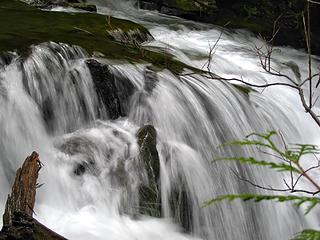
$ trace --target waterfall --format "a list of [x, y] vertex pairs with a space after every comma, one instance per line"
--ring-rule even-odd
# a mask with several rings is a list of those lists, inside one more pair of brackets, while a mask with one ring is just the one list
[[[262, 91], [253, 90], [248, 95], [231, 84], [206, 78], [198, 74], [187, 72], [179, 76], [166, 69], [154, 73], [149, 64], [109, 63], [108, 70], [118, 83], [123, 81], [132, 86], [133, 91], [123, 91], [129, 100], [124, 107], [125, 115], [113, 120], [96, 92], [94, 80], [86, 61], [90, 57], [81, 47], [55, 43], [44, 43], [33, 47], [28, 57], [10, 53], [6, 59], [0, 59], [0, 154], [0, 182], [1, 186], [0, 203], [1, 213], [17, 169], [28, 154], [34, 150], [38, 151], [44, 166], [40, 173], [39, 183], [45, 183], [37, 192], [36, 218], [50, 228], [69, 239], [137, 239], [141, 240], [192, 239], [224, 240], [235, 239], [288, 239], [306, 227], [318, 227], [303, 215], [303, 211], [289, 204], [235, 202], [231, 204], [226, 202], [203, 208], [203, 203], [221, 194], [250, 192], [257, 193], [262, 192], [243, 183], [232, 173], [231, 168], [262, 185], [281, 186], [285, 174], [277, 173], [258, 167], [213, 161], [222, 156], [254, 156], [260, 159], [268, 157], [256, 149], [232, 147], [220, 148], [223, 143], [244, 138], [248, 134], [254, 132], [280, 131], [286, 141], [319, 144], [316, 126], [305, 113], [296, 95], [292, 90], [279, 87]], [[136, 10], [149, 17], [143, 19], [134, 14], [128, 17], [147, 26], [155, 39], [143, 46], [162, 48], [182, 62], [199, 69], [206, 65], [209, 45], [214, 43], [222, 30], [216, 27], [172, 18], [141, 10]], [[242, 77], [251, 82], [260, 83], [285, 80], [263, 73], [260, 68], [258, 60], [251, 50], [253, 45], [263, 44], [262, 40], [258, 39], [246, 32], [230, 32], [224, 31], [210, 67], [215, 73], [227, 77]], [[139, 148], [136, 137], [137, 130], [148, 123], [157, 129], [157, 147], [160, 159], [161, 205], [162, 218], [139, 215], [137, 208], [139, 201], [139, 184], [144, 181], [145, 170], [138, 160]], [[274, 64], [280, 68], [283, 62], [295, 62], [303, 78], [307, 73], [306, 54], [301, 51], [283, 47], [276, 54]], [[99, 7], [100, 14], [126, 15], [119, 10], [115, 11], [106, 7]], [[293, 70], [288, 67], [282, 70], [294, 77]], [[320, 60], [314, 56], [315, 63]]]

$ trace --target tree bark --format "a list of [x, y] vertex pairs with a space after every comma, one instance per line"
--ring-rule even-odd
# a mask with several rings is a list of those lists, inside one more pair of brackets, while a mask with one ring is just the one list
[[38, 175], [41, 168], [41, 164], [38, 153], [33, 152], [24, 162], [21, 168], [17, 169], [16, 177], [11, 192], [8, 196], [3, 217], [3, 227], [0, 233], [0, 240], [19, 240], [63, 240], [64, 238], [46, 227], [33, 218], [34, 209]]

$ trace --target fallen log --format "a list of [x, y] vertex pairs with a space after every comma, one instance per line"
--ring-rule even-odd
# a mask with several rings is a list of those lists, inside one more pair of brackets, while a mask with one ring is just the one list
[[42, 165], [39, 159], [38, 153], [34, 152], [23, 162], [22, 167], [17, 170], [16, 177], [11, 192], [8, 196], [3, 217], [3, 226], [0, 235], [0, 240], [40, 240], [64, 240], [66, 239], [43, 225], [33, 218], [34, 209], [38, 175]]

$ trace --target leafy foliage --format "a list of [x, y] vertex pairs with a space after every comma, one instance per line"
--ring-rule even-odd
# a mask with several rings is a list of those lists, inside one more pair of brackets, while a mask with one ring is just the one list
[[[255, 146], [261, 148], [265, 148], [273, 152], [271, 155], [283, 160], [281, 163], [274, 162], [262, 160], [257, 160], [252, 157], [237, 157], [221, 158], [216, 160], [228, 160], [237, 161], [241, 163], [245, 163], [254, 165], [267, 166], [273, 169], [280, 171], [288, 171], [300, 174], [302, 169], [299, 169], [299, 162], [303, 156], [311, 154], [319, 154], [319, 150], [317, 146], [310, 144], [293, 144], [289, 149], [286, 145], [284, 150], [281, 150], [274, 142], [271, 138], [278, 133], [271, 131], [271, 132], [264, 134], [253, 133], [247, 136], [244, 140], [240, 141], [234, 141], [221, 145], [224, 146], [236, 145], [241, 146]], [[250, 138], [255, 137], [255, 140]]]
[[320, 198], [312, 197], [307, 197], [291, 195], [263, 195], [251, 194], [248, 193], [244, 194], [223, 195], [213, 199], [205, 203], [203, 206], [206, 207], [214, 203], [219, 202], [224, 200], [233, 201], [237, 199], [239, 199], [243, 201], [253, 201], [258, 202], [272, 200], [279, 202], [287, 202], [289, 201], [294, 202], [296, 206], [300, 206], [305, 203], [308, 204], [307, 211], [306, 209], [306, 214], [310, 212], [316, 205], [320, 203]]
[[237, 161], [241, 163], [245, 163], [254, 165], [267, 166], [268, 166], [273, 169], [280, 171], [290, 171], [294, 172], [299, 173], [300, 171], [294, 167], [286, 163], [277, 163], [260, 160], [259, 161], [255, 159], [252, 157], [232, 157], [230, 158], [222, 158], [222, 160], [233, 161]]
[[[307, 174], [310, 170], [315, 169], [320, 167], [319, 163], [315, 166], [308, 169], [304, 170], [300, 163], [303, 156], [310, 155], [315, 155], [320, 153], [317, 146], [310, 144], [293, 144], [289, 146], [282, 140], [284, 147], [278, 147], [272, 138], [278, 133], [274, 131], [272, 131], [266, 134], [253, 133], [247, 136], [244, 140], [229, 142], [221, 146], [230, 146], [234, 145], [241, 146], [249, 146], [258, 147], [260, 150], [265, 149], [267, 150], [262, 152], [281, 160], [279, 162], [260, 160], [258, 160], [252, 157], [231, 157], [216, 159], [218, 160], [233, 161], [237, 161], [241, 163], [261, 166], [265, 166], [278, 171], [285, 171], [290, 172], [291, 180], [291, 186], [284, 180], [287, 188], [283, 189], [275, 189], [271, 187], [264, 187], [254, 183], [246, 179], [240, 179], [245, 181], [256, 187], [258, 187], [266, 190], [286, 192], [302, 192], [313, 195], [309, 197], [298, 195], [274, 195], [254, 194], [250, 193], [225, 195], [219, 196], [204, 203], [203, 207], [207, 207], [212, 204], [226, 200], [230, 202], [236, 200], [260, 202], [263, 201], [292, 202], [299, 207], [302, 205], [306, 206], [306, 215], [316, 206], [320, 203], [320, 198], [313, 196], [316, 194], [320, 193], [320, 186]], [[307, 229], [296, 235], [293, 240], [320, 240], [320, 231]], [[302, 177], [307, 178], [308, 182], [319, 190], [315, 192], [311, 192], [301, 189], [297, 191], [296, 186]]]
[[312, 230], [308, 229], [306, 230], [305, 230], [300, 233], [294, 238], [292, 239], [295, 240], [320, 240], [320, 231]]
[[[292, 148], [287, 148], [287, 147], [283, 150], [279, 149], [271, 138], [276, 135], [277, 135], [277, 132], [273, 131], [268, 132], [270, 133], [264, 134], [253, 133], [247, 136], [244, 140], [238, 141], [234, 141], [221, 145], [224, 146], [232, 145], [245, 146], [253, 146], [266, 148], [276, 153], [281, 157], [286, 160], [296, 162], [300, 160], [302, 156], [309, 154], [318, 154], [320, 153], [318, 147], [314, 145], [310, 144], [293, 144]], [[259, 139], [251, 139], [251, 137], [255, 137]]]

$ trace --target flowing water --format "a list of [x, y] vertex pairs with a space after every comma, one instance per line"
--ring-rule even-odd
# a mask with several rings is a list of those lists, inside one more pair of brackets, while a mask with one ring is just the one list
[[[223, 156], [254, 156], [265, 159], [265, 154], [253, 149], [242, 149], [234, 147], [223, 148], [219, 147], [222, 143], [244, 137], [253, 132], [281, 131], [286, 141], [319, 144], [318, 128], [304, 112], [297, 95], [293, 90], [279, 87], [271, 89], [252, 91], [247, 95], [230, 84], [213, 80], [188, 72], [180, 77], [166, 69], [154, 74], [148, 74], [148, 64], [110, 63], [109, 68], [113, 75], [131, 83], [135, 90], [130, 99], [127, 116], [111, 121], [95, 91], [91, 74], [85, 62], [89, 55], [79, 47], [53, 43], [44, 43], [32, 48], [32, 52], [26, 59], [10, 52], [7, 58], [0, 61], [0, 154], [0, 182], [1, 186], [0, 205], [1, 212], [14, 177], [15, 171], [33, 150], [38, 151], [44, 164], [39, 181], [45, 184], [37, 191], [36, 218], [52, 229], [70, 239], [162, 239], [208, 239], [212, 240], [287, 239], [306, 227], [317, 227], [313, 216], [305, 217], [302, 211], [289, 204], [273, 204], [269, 203], [249, 204], [240, 202], [222, 203], [205, 208], [201, 207], [205, 201], [221, 194], [251, 192], [260, 192], [236, 178], [231, 169], [235, 169], [243, 176], [263, 185], [281, 186], [283, 175], [264, 169], [232, 163], [214, 162], [216, 158]], [[99, 12], [133, 20], [147, 26], [155, 40], [143, 44], [147, 48], [162, 48], [184, 63], [199, 69], [206, 67], [209, 47], [214, 44], [222, 29], [214, 26], [196, 23], [147, 11], [134, 9], [128, 2], [114, 6], [104, 0], [99, 0]], [[285, 81], [280, 78], [263, 73], [252, 48], [264, 43], [247, 32], [223, 30], [222, 37], [218, 44], [210, 67], [213, 72], [225, 77], [242, 77], [248, 81], [258, 83]], [[145, 124], [153, 124], [158, 132], [157, 147], [160, 156], [162, 217], [137, 216], [137, 208], [139, 199], [138, 188], [143, 179], [141, 172], [145, 171], [138, 161], [139, 151], [135, 135], [138, 129]], [[279, 69], [282, 63], [294, 63], [299, 66], [302, 78], [307, 75], [306, 56], [305, 52], [283, 47], [276, 52], [274, 63]], [[178, 216], [172, 207], [171, 194], [174, 190], [182, 192], [188, 203], [175, 202], [176, 208], [184, 210], [186, 216]], [[77, 166], [83, 163], [91, 170], [83, 174], [77, 174]], [[294, 76], [294, 72], [288, 67], [281, 70], [287, 74]], [[182, 228], [187, 224], [189, 232]]]

